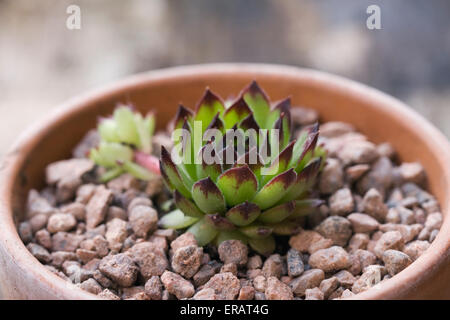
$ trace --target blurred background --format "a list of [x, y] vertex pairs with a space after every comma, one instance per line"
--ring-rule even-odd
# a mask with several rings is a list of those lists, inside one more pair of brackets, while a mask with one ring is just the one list
[[[51, 109], [68, 98], [98, 86], [137, 72], [178, 65], [214, 62], [261, 62], [285, 64], [320, 69], [354, 79], [384, 91], [406, 102], [431, 121], [450, 138], [450, 0], [419, 1], [401, 0], [390, 1], [342, 0], [139, 0], [38, 0], [0, 0], [0, 156], [4, 154], [16, 136], [34, 122], [46, 116]], [[81, 7], [81, 30], [67, 30], [66, 25], [66, 9], [71, 3]], [[382, 30], [368, 30], [366, 26], [367, 7], [372, 4], [380, 5]]]

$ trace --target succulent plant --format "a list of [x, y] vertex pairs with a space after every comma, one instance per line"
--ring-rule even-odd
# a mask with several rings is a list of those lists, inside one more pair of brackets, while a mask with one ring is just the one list
[[116, 108], [112, 116], [108, 118], [101, 118], [97, 128], [100, 138], [99, 146], [90, 150], [89, 157], [98, 165], [106, 168], [106, 171], [100, 178], [102, 182], [106, 182], [126, 172], [142, 180], [150, 180], [155, 174], [159, 174], [159, 163], [157, 158], [151, 155], [152, 151], [152, 138], [155, 126], [155, 119], [153, 114], [149, 113], [144, 117], [138, 112], [133, 111], [131, 107], [121, 105]]
[[[161, 173], [166, 185], [172, 192], [177, 209], [160, 218], [160, 225], [166, 228], [185, 229], [192, 233], [201, 246], [211, 243], [219, 244], [224, 240], [239, 239], [261, 254], [270, 254], [275, 248], [275, 240], [273, 235], [289, 235], [299, 231], [303, 217], [316, 209], [323, 201], [308, 198], [310, 188], [314, 185], [316, 177], [324, 164], [325, 152], [317, 143], [319, 131], [318, 124], [306, 128], [297, 140], [291, 140], [290, 98], [271, 104], [267, 96], [256, 82], [252, 82], [231, 104], [224, 103], [220, 97], [207, 89], [197, 106], [195, 113], [181, 105], [173, 121], [174, 129], [183, 129], [190, 134], [182, 137], [178, 143], [181, 149], [180, 156], [183, 161], [178, 161], [163, 147], [161, 151], [160, 164]], [[249, 132], [241, 142], [226, 137], [229, 130]], [[207, 140], [201, 144], [194, 142], [196, 133], [194, 129], [201, 130], [201, 137]], [[209, 164], [203, 156], [205, 152], [220, 160]], [[211, 138], [207, 137], [207, 129], [214, 129], [222, 135]], [[272, 151], [270, 155], [262, 156], [263, 146]], [[250, 138], [256, 140], [257, 149], [249, 144]], [[248, 129], [253, 129], [260, 134], [256, 135]], [[277, 146], [281, 152], [275, 152]], [[274, 135], [270, 132], [280, 133]]]

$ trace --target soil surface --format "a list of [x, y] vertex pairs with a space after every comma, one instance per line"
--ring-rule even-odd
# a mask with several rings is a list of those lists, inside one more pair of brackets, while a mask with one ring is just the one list
[[[327, 163], [314, 188], [314, 195], [326, 201], [317, 211], [306, 218], [303, 229], [291, 237], [277, 237], [277, 251], [268, 257], [258, 255], [238, 240], [225, 241], [217, 248], [210, 246], [200, 248], [192, 234], [158, 228], [158, 218], [174, 208], [170, 194], [166, 192], [160, 177], [145, 183], [125, 174], [105, 184], [95, 182], [102, 170], [84, 157], [87, 150], [96, 143], [95, 134], [91, 132], [74, 150], [74, 158], [50, 164], [46, 169], [47, 187], [40, 191], [32, 190], [29, 194], [25, 221], [18, 225], [19, 234], [31, 253], [53, 273], [85, 290], [106, 299], [139, 299], [166, 300], [170, 299], [311, 300], [338, 299], [349, 297], [390, 279], [409, 265], [421, 255], [435, 238], [442, 223], [439, 205], [434, 196], [425, 191], [426, 174], [420, 163], [398, 163], [395, 151], [389, 143], [375, 144], [348, 124], [339, 122], [330, 122], [321, 124], [320, 141], [329, 152]], [[292, 108], [292, 116], [297, 130], [318, 120], [318, 116], [314, 111], [302, 108]], [[154, 137], [155, 151], [162, 144], [170, 148], [170, 138], [162, 131]]]

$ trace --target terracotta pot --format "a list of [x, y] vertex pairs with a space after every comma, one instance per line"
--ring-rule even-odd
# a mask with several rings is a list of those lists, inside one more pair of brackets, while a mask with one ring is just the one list
[[44, 166], [54, 161], [70, 157], [71, 150], [88, 129], [95, 127], [98, 116], [110, 114], [117, 102], [132, 102], [140, 111], [157, 110], [158, 125], [162, 128], [173, 116], [180, 102], [192, 108], [207, 85], [224, 97], [234, 94], [255, 78], [275, 101], [291, 94], [293, 105], [302, 105], [318, 110], [323, 121], [338, 120], [349, 122], [375, 142], [389, 141], [397, 150], [402, 161], [420, 161], [424, 166], [428, 175], [430, 191], [439, 199], [444, 216], [444, 223], [437, 237], [427, 252], [402, 272], [377, 287], [356, 296], [361, 299], [407, 299], [450, 298], [450, 146], [446, 138], [427, 121], [400, 102], [378, 91], [345, 79], [315, 71], [281, 66], [238, 64], [220, 64], [200, 66], [181, 67], [141, 74], [74, 99], [62, 105], [57, 112], [24, 134], [6, 156], [0, 171], [0, 286], [1, 298], [12, 299], [91, 299], [96, 297], [53, 275], [29, 253], [16, 232], [16, 225], [23, 213], [28, 189], [44, 187]]

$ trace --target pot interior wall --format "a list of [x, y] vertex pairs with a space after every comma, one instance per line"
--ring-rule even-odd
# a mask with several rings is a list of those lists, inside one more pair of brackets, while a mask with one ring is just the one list
[[396, 148], [402, 161], [419, 161], [424, 165], [428, 175], [430, 189], [438, 198], [446, 211], [447, 203], [443, 203], [445, 190], [449, 190], [445, 180], [441, 175], [439, 162], [426, 142], [427, 136], [394, 112], [388, 112], [386, 106], [380, 108], [380, 103], [366, 95], [350, 93], [342, 87], [323, 83], [319, 80], [297, 75], [279, 75], [250, 72], [234, 73], [209, 72], [205, 74], [188, 74], [176, 77], [157, 79], [148, 78], [137, 86], [128, 84], [106, 94], [85, 100], [70, 112], [56, 118], [51, 124], [34, 137], [34, 141], [24, 149], [15, 151], [26, 154], [17, 175], [14, 186], [14, 210], [16, 218], [20, 218], [26, 198], [26, 194], [30, 188], [41, 188], [44, 184], [45, 166], [51, 162], [70, 157], [72, 149], [89, 129], [94, 128], [98, 117], [110, 114], [118, 102], [131, 102], [142, 112], [156, 110], [158, 127], [162, 129], [174, 115], [179, 102], [192, 109], [207, 85], [224, 98], [237, 95], [241, 89], [253, 79], [257, 80], [274, 101], [291, 95], [293, 105], [300, 105], [318, 110], [322, 121], [337, 120], [349, 122], [376, 143], [388, 141]]

